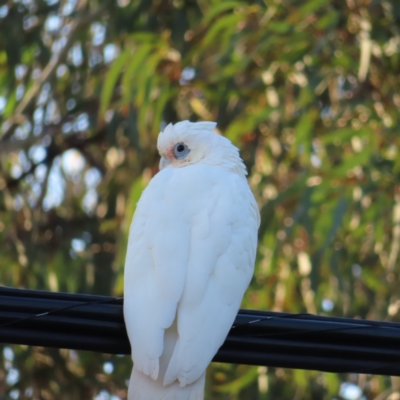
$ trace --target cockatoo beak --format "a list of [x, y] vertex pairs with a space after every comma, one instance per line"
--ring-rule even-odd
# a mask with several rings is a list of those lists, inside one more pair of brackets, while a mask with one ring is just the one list
[[163, 156], [162, 156], [160, 160], [159, 169], [161, 170], [168, 166], [170, 163], [171, 165], [171, 160], [170, 160], [167, 158]]

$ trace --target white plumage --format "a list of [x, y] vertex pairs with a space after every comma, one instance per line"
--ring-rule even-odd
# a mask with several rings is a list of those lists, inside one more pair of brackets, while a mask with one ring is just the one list
[[233, 323], [245, 291], [252, 277], [256, 251], [259, 214], [256, 203], [246, 180], [246, 170], [236, 147], [227, 139], [213, 132], [216, 124], [211, 122], [183, 122], [168, 125], [158, 138], [158, 149], [161, 156], [160, 171], [151, 181], [139, 200], [131, 226], [125, 266], [124, 301], [124, 317], [132, 349], [133, 369], [129, 385], [128, 400], [203, 400], [205, 370], [224, 341]]

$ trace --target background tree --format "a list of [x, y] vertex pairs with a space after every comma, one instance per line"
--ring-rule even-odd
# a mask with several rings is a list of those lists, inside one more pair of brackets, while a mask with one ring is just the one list
[[[241, 148], [262, 215], [256, 272], [243, 307], [386, 320], [399, 320], [400, 175], [399, 138], [400, 116], [400, 3], [393, 0], [281, 0], [247, 1], [189, 0], [2, 0], [0, 7], [0, 280], [3, 285], [24, 288], [103, 294], [121, 294], [127, 232], [137, 199], [151, 177], [157, 172], [156, 136], [164, 124], [181, 120], [217, 120], [219, 130]], [[130, 368], [130, 357], [21, 346], [4, 346], [0, 370], [0, 399], [125, 399]], [[214, 363], [208, 370], [207, 399], [394, 399], [400, 396], [398, 379], [371, 375], [344, 375]]]

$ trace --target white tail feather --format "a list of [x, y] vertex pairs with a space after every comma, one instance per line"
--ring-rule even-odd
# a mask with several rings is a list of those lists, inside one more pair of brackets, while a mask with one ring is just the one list
[[178, 382], [175, 382], [167, 386], [163, 386], [162, 382], [159, 378], [156, 381], [133, 368], [129, 384], [128, 396], [128, 400], [204, 400], [204, 395], [205, 373], [196, 381], [194, 383], [183, 388], [180, 387]]
[[128, 400], [204, 400], [205, 373], [197, 380], [191, 384], [181, 388], [177, 380], [168, 385], [163, 386], [164, 377], [178, 339], [176, 320], [173, 325], [165, 331], [164, 340], [164, 350], [159, 363], [159, 374], [157, 379], [155, 380], [139, 371], [134, 367], [130, 378], [128, 392]]

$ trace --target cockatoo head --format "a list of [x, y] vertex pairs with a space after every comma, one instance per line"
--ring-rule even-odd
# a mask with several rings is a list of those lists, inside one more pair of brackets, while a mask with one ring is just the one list
[[189, 121], [183, 121], [175, 124], [170, 124], [159, 134], [157, 146], [161, 156], [160, 165], [160, 170], [169, 167], [183, 167], [192, 164], [198, 163], [223, 166], [235, 171], [244, 176], [247, 175], [246, 169], [241, 158], [240, 158], [238, 149], [226, 138], [213, 131], [217, 124], [213, 122], [201, 122], [193, 123]]

